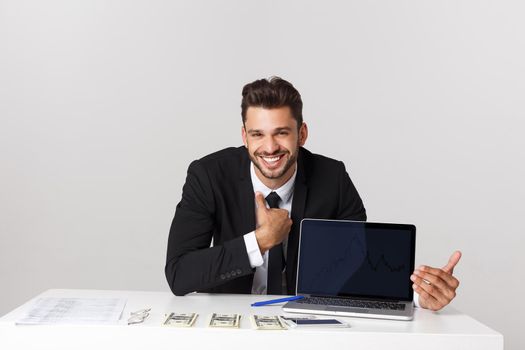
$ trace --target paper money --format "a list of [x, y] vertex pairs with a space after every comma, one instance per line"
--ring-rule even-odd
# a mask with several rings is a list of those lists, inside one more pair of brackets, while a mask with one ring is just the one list
[[183, 327], [192, 327], [198, 315], [199, 314], [193, 313], [172, 313], [168, 314], [164, 322], [163, 323], [164, 326]]
[[251, 319], [253, 327], [258, 330], [286, 330], [287, 328], [281, 320], [279, 316], [269, 316], [251, 315]]
[[210, 327], [236, 328], [239, 328], [240, 322], [240, 314], [223, 314], [213, 313], [210, 319], [209, 326]]

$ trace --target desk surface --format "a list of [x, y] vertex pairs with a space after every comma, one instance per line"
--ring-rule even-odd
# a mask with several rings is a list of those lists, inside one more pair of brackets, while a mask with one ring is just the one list
[[[503, 349], [503, 336], [472, 318], [450, 307], [438, 313], [422, 309], [416, 309], [413, 321], [395, 321], [342, 317], [352, 327], [343, 329], [327, 328], [297, 328], [286, 331], [258, 331], [251, 328], [249, 315], [284, 315], [280, 304], [254, 308], [249, 305], [255, 301], [268, 300], [269, 296], [208, 294], [191, 294], [180, 298], [166, 292], [68, 290], [52, 289], [36, 297], [117, 297], [126, 298], [127, 302], [122, 319], [117, 326], [15, 326], [14, 322], [28, 309], [33, 299], [0, 318], [0, 348], [11, 349], [112, 349], [117, 348], [136, 349], [190, 346], [236, 349], [261, 349], [295, 347], [302, 349], [372, 349], [383, 348], [408, 350], [424, 348], [428, 350], [437, 349]], [[208, 328], [206, 322], [211, 312], [226, 313], [240, 313], [242, 317], [240, 329], [220, 329]], [[166, 312], [197, 312], [199, 316], [193, 328], [177, 328], [160, 326]], [[151, 307], [150, 317], [142, 324], [128, 326], [126, 322], [129, 312]]]

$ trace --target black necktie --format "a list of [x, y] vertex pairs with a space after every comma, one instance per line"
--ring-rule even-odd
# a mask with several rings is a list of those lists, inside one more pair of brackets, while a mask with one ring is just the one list
[[[284, 262], [283, 245], [280, 243], [270, 249], [269, 254], [268, 268], [267, 289], [267, 294], [274, 294], [279, 295], [283, 293], [282, 278], [282, 273], [285, 265]], [[271, 192], [266, 198], [270, 208], [279, 208], [279, 202], [282, 200], [276, 192]]]

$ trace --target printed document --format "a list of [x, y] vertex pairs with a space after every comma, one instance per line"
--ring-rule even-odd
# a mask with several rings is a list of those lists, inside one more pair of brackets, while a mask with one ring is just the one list
[[16, 325], [49, 325], [58, 324], [62, 325], [87, 324], [97, 325], [100, 324], [116, 324], [120, 318], [126, 303], [126, 299], [116, 298], [39, 298], [35, 302], [23, 317], [16, 321]]

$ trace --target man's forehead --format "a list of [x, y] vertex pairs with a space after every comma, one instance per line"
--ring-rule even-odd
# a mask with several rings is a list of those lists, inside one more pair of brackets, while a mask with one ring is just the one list
[[246, 115], [245, 126], [250, 123], [250, 128], [257, 128], [261, 127], [268, 128], [283, 128], [288, 127], [297, 126], [297, 121], [293, 116], [290, 107], [286, 106], [273, 108], [258, 107], [254, 107], [250, 106], [247, 110]]

